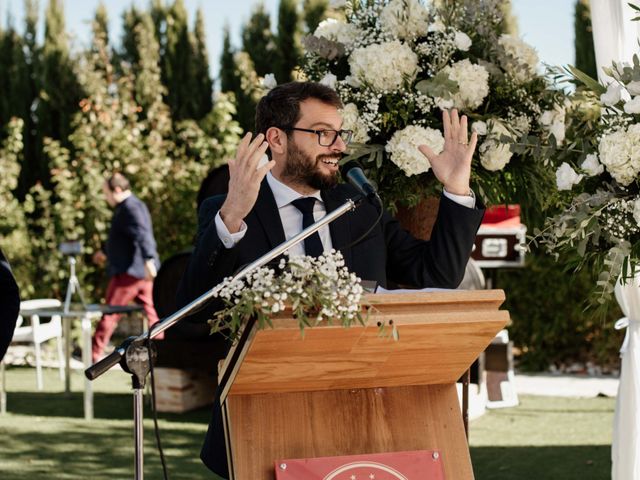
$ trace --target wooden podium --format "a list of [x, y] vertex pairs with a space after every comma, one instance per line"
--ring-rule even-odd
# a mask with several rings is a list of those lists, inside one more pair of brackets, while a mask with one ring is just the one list
[[[477, 290], [424, 293], [367, 295], [364, 302], [373, 306], [366, 326], [322, 326], [306, 329], [303, 339], [296, 321], [288, 317], [273, 318], [274, 329], [247, 332], [247, 341], [234, 347], [221, 370], [221, 377], [230, 376], [223, 405], [223, 412], [231, 478], [237, 480], [271, 480], [275, 478], [274, 463], [278, 459], [305, 458], [434, 449], [441, 450], [447, 480], [474, 479], [455, 383], [509, 320], [508, 312], [497, 310], [505, 298], [502, 290]], [[399, 341], [379, 335], [378, 321], [388, 325], [391, 320], [398, 327]], [[235, 355], [238, 360], [234, 368], [231, 359]]]

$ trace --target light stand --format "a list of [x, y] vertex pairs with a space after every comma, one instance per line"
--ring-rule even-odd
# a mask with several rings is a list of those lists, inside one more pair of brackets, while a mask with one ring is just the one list
[[[153, 328], [137, 337], [131, 337], [121, 344], [109, 355], [85, 370], [85, 376], [90, 380], [94, 380], [119, 362], [125, 371], [132, 373], [134, 396], [135, 463], [135, 480], [143, 480], [143, 447], [142, 442], [143, 420], [142, 397], [145, 378], [151, 368], [150, 362], [155, 360], [154, 350], [151, 346], [151, 356], [148, 351], [150, 339], [163, 332], [179, 321], [205, 306], [210, 300], [216, 296], [226, 282], [222, 282], [174, 313], [153, 326]], [[232, 277], [231, 282], [244, 278], [257, 269], [265, 265], [334, 220], [357, 207], [364, 198], [360, 197], [355, 200], [348, 199], [345, 203], [292, 238], [278, 246], [242, 269]], [[224, 386], [220, 386], [223, 392], [227, 391], [239, 366], [239, 362], [235, 358], [235, 364], [228, 369], [231, 373]]]
[[70, 308], [71, 300], [74, 294], [77, 293], [80, 299], [82, 305], [86, 308], [86, 304], [83, 296], [81, 287], [78, 279], [76, 273], [76, 264], [77, 262], [75, 256], [69, 254], [68, 258], [69, 268], [69, 278], [67, 286], [64, 304], [64, 312], [68, 313]]

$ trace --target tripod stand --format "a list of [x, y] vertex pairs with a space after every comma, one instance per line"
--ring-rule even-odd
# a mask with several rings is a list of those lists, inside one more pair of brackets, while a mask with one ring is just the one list
[[64, 305], [64, 312], [68, 313], [70, 308], [71, 300], [74, 294], [77, 293], [80, 299], [82, 306], [86, 309], [86, 304], [83, 296], [79, 281], [76, 274], [76, 269], [75, 267], [77, 262], [75, 257], [71, 255], [68, 256], [69, 270], [70, 268], [69, 277], [65, 298]]

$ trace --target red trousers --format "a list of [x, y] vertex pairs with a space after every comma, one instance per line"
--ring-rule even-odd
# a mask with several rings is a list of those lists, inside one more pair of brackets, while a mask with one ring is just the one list
[[[152, 291], [153, 281], [144, 279], [139, 279], [125, 273], [113, 276], [110, 280], [106, 295], [106, 303], [110, 305], [127, 305], [134, 301], [143, 306], [150, 327], [154, 324], [158, 322], [158, 316], [153, 305]], [[92, 356], [94, 363], [100, 359], [104, 349], [113, 333], [121, 316], [120, 314], [104, 315], [98, 324], [92, 342]]]

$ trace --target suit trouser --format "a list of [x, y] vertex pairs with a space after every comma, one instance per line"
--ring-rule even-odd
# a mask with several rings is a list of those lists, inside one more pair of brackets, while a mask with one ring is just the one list
[[[128, 305], [133, 301], [142, 305], [148, 319], [149, 327], [158, 322], [158, 316], [153, 305], [153, 299], [152, 295], [153, 281], [145, 279], [139, 279], [128, 274], [124, 273], [113, 276], [110, 280], [106, 296], [106, 303], [110, 305]], [[104, 315], [98, 324], [92, 342], [92, 357], [94, 362], [98, 360], [115, 329], [121, 317], [121, 314]]]

